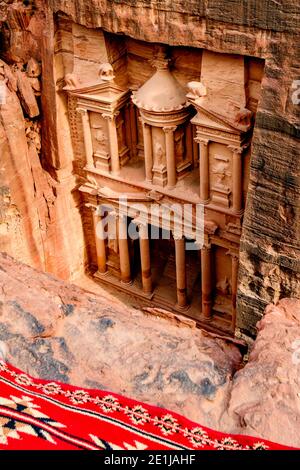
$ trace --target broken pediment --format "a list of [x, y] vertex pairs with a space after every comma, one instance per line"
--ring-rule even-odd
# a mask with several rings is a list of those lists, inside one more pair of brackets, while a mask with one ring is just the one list
[[225, 109], [221, 107], [215, 109], [211, 107], [208, 107], [208, 102], [205, 97], [193, 99], [189, 96], [189, 101], [196, 109], [198, 113], [192, 122], [199, 125], [227, 132], [240, 134], [240, 133], [249, 131], [252, 126], [252, 112], [245, 108], [240, 108], [233, 103], [227, 103], [227, 108]]
[[110, 81], [103, 81], [102, 83], [98, 83], [93, 85], [83, 87], [71, 89], [65, 88], [65, 90], [73, 96], [80, 97], [92, 100], [111, 103], [112, 102], [117, 101], [124, 95], [128, 92]]

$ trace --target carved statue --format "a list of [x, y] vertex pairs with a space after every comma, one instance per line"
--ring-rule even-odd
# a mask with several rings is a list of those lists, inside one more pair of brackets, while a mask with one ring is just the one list
[[230, 293], [230, 285], [229, 281], [227, 277], [224, 278], [226, 279], [221, 280], [216, 286], [218, 291], [223, 295], [229, 295]]
[[155, 145], [155, 149], [154, 147], [155, 152], [156, 162], [156, 166], [160, 166], [164, 165], [164, 162], [165, 152], [162, 146], [159, 142], [156, 142]]
[[182, 162], [184, 160], [185, 152], [184, 132], [183, 130], [182, 130], [178, 132], [175, 137], [175, 152], [176, 158], [178, 162]]
[[202, 83], [200, 82], [192, 81], [187, 84], [188, 90], [189, 92], [187, 96], [189, 98], [196, 100], [207, 96], [207, 90], [206, 86]]
[[233, 121], [236, 126], [241, 130], [243, 131], [247, 131], [251, 126], [251, 121], [252, 115], [253, 113], [245, 107], [241, 107], [240, 104], [232, 101], [230, 101], [228, 105], [228, 111], [233, 117]]
[[223, 161], [219, 161], [221, 162], [216, 163], [213, 169], [213, 175], [214, 173], [217, 177], [217, 185], [223, 187], [224, 185], [224, 180], [225, 180], [227, 176], [231, 176], [231, 173], [228, 172], [228, 163]]
[[81, 82], [79, 78], [74, 74], [72, 73], [70, 73], [66, 75], [64, 79], [65, 83], [65, 87], [62, 89], [67, 90], [71, 90], [75, 89], [80, 88]]
[[107, 138], [105, 134], [102, 129], [103, 128], [97, 128], [99, 129], [95, 129], [94, 135], [95, 139], [98, 143], [103, 145], [107, 140]]
[[113, 68], [111, 64], [109, 63], [102, 63], [99, 70], [99, 76], [102, 81], [111, 81], [115, 78]]

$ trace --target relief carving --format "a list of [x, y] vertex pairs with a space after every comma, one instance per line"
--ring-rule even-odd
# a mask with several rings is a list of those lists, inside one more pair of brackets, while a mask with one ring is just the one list
[[103, 63], [100, 67], [99, 72], [99, 76], [102, 81], [110, 81], [114, 80], [115, 76], [114, 73], [113, 68], [110, 63]]
[[64, 77], [65, 85], [63, 88], [65, 91], [72, 90], [80, 88], [81, 84], [81, 80], [73, 73], [68, 73], [70, 74], [66, 74], [65, 79]]
[[175, 153], [177, 162], [180, 163], [185, 159], [185, 134], [184, 130], [180, 130], [176, 133], [175, 138]]
[[159, 142], [155, 142], [154, 146], [155, 164], [156, 167], [161, 167], [165, 166], [165, 158], [166, 156], [165, 151], [162, 146]]
[[215, 176], [216, 174], [216, 186], [227, 190], [228, 189], [228, 185], [226, 185], [228, 176], [230, 178], [232, 174], [229, 170], [229, 163], [228, 161], [216, 160], [216, 163], [215, 163], [212, 171]]
[[207, 96], [207, 89], [205, 85], [203, 83], [195, 81], [194, 81], [187, 83], [188, 92], [187, 97], [193, 99], [193, 100], [197, 100]]
[[217, 290], [218, 293], [222, 295], [228, 295], [230, 294], [230, 290], [231, 286], [229, 281], [227, 277], [226, 277], [220, 281], [216, 286]]

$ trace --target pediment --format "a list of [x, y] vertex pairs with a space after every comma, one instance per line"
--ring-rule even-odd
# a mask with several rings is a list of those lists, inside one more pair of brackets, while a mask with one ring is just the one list
[[108, 82], [104, 82], [75, 89], [67, 90], [72, 96], [81, 97], [88, 99], [103, 101], [113, 101], [117, 100], [122, 96], [128, 92], [114, 83], [110, 81]]
[[193, 118], [192, 122], [197, 125], [199, 125], [217, 130], [231, 133], [240, 134], [242, 131], [233, 125], [229, 123], [226, 119], [214, 112], [203, 107], [197, 106], [198, 114]]

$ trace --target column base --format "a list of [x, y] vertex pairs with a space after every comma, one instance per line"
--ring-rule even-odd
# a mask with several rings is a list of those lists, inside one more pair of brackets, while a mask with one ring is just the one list
[[212, 316], [210, 317], [205, 317], [203, 314], [203, 318], [202, 316], [201, 320], [206, 323], [211, 323], [213, 321], [213, 317]]
[[211, 201], [210, 197], [209, 199], [204, 200], [200, 199], [200, 203], [204, 205], [208, 205]]
[[186, 306], [181, 306], [177, 303], [175, 306], [175, 308], [183, 312], [185, 312], [189, 310], [191, 306], [190, 304], [184, 305]]
[[133, 282], [132, 280], [128, 281], [125, 281], [121, 280], [121, 284], [125, 286], [132, 286]]
[[95, 275], [98, 277], [107, 277], [109, 274], [109, 270], [107, 270], [107, 271], [103, 273], [98, 270], [99, 271], [96, 271]]
[[102, 277], [104, 277], [108, 276], [109, 272], [107, 269], [105, 272], [102, 272], [98, 270], [98, 274]]

